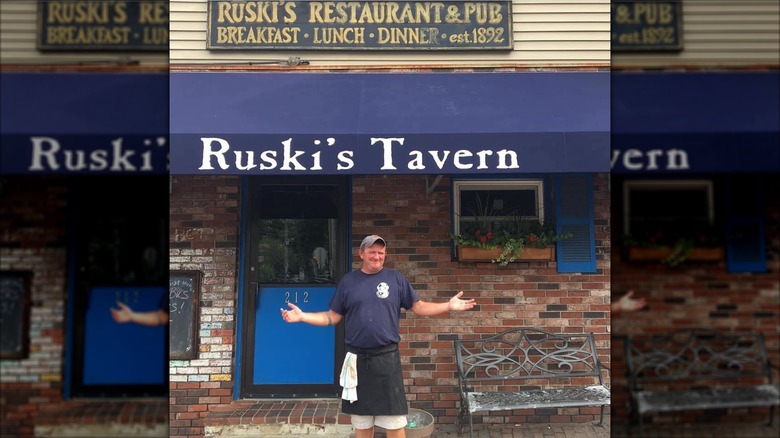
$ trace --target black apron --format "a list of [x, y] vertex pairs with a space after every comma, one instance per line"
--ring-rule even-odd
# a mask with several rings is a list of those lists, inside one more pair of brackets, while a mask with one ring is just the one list
[[408, 409], [404, 388], [400, 356], [397, 344], [391, 344], [386, 346], [372, 349], [362, 349], [346, 345], [347, 351], [357, 355], [357, 400], [353, 403], [347, 400], [342, 400], [342, 412], [348, 414], [373, 416], [386, 415], [408, 415]]

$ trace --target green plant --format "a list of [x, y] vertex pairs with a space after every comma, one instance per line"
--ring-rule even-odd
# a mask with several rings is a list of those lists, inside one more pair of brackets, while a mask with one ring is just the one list
[[666, 230], [652, 230], [639, 233], [639, 237], [629, 236], [624, 236], [623, 240], [626, 245], [630, 247], [659, 248], [671, 248], [671, 253], [660, 261], [672, 267], [679, 265], [687, 260], [690, 256], [695, 247], [701, 247], [709, 248], [721, 246], [723, 241], [721, 237], [714, 227], [704, 227], [695, 232], [691, 231], [686, 232]]
[[491, 262], [504, 266], [518, 258], [526, 247], [545, 248], [560, 240], [573, 237], [572, 233], [556, 234], [551, 225], [533, 220], [526, 220], [519, 218], [511, 218], [507, 220], [495, 220], [491, 222], [461, 222], [462, 231], [458, 234], [451, 234], [452, 239], [460, 246], [482, 248], [486, 249], [503, 248], [501, 254]]

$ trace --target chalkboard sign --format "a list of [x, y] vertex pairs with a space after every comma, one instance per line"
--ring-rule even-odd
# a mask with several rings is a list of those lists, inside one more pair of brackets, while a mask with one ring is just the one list
[[198, 300], [200, 293], [201, 276], [199, 271], [171, 271], [169, 277], [169, 314], [170, 346], [169, 355], [170, 359], [193, 359], [197, 357], [197, 330], [199, 317], [198, 306]]
[[639, 1], [621, 0], [611, 2], [611, 50], [624, 52], [631, 51], [679, 51], [683, 49], [682, 36], [682, 1]]
[[32, 272], [5, 271], [0, 273], [0, 359], [22, 359], [28, 357], [29, 347], [30, 284]]

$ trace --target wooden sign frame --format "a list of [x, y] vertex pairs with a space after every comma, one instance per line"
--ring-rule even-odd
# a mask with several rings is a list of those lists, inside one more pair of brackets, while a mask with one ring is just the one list
[[31, 281], [33, 273], [30, 271], [0, 271], [0, 279], [4, 279], [8, 278], [21, 280], [22, 284], [22, 295], [21, 300], [11, 301], [7, 300], [4, 292], [0, 298], [0, 306], [4, 307], [12, 305], [17, 302], [21, 304], [20, 332], [21, 338], [20, 342], [21, 344], [18, 348], [12, 351], [6, 350], [0, 350], [0, 359], [13, 359], [17, 360], [29, 357], [30, 338], [29, 334], [30, 330], [30, 314], [31, 292]]
[[171, 270], [169, 274], [169, 326], [170, 340], [176, 335], [172, 314], [176, 309], [173, 307], [175, 303], [171, 301], [177, 298], [172, 295], [170, 289], [171, 282], [176, 278], [186, 278], [190, 280], [193, 286], [192, 290], [193, 294], [191, 298], [192, 304], [192, 317], [190, 334], [192, 342], [188, 351], [173, 351], [172, 343], [170, 343], [169, 354], [169, 359], [174, 360], [185, 360], [197, 358], [199, 342], [198, 342], [199, 304], [199, 300], [201, 292], [201, 282], [202, 274], [200, 271], [188, 270]]

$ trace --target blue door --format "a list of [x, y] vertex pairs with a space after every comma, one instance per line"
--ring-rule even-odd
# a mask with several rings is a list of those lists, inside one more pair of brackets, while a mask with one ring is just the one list
[[67, 184], [69, 191], [69, 293], [67, 319], [66, 377], [65, 397], [111, 397], [166, 396], [168, 391], [168, 274], [167, 265], [168, 241], [168, 175], [102, 176], [69, 177]]
[[343, 359], [343, 335], [341, 327], [318, 327], [305, 324], [287, 324], [281, 318], [280, 309], [291, 303], [308, 312], [325, 311], [348, 262], [349, 245], [346, 236], [347, 182], [345, 178], [311, 178], [255, 177], [248, 181], [246, 243], [244, 266], [244, 342], [242, 348], [242, 396], [250, 397], [338, 397], [339, 391], [337, 375]]

